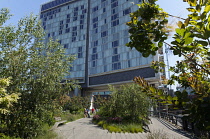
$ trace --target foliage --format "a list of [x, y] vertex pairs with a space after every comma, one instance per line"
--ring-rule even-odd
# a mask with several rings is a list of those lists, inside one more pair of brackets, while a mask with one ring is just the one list
[[111, 96], [107, 104], [100, 108], [100, 110], [99, 114], [102, 116], [115, 118], [116, 117], [120, 117], [124, 119], [124, 121], [132, 121], [139, 122], [142, 120], [138, 117], [145, 118], [148, 116], [148, 110], [150, 105], [149, 101], [144, 93], [141, 92], [141, 87], [138, 86], [134, 84], [129, 84], [131, 85], [123, 85], [119, 87], [121, 88], [116, 88], [112, 86], [110, 86], [110, 91], [112, 91]]
[[15, 136], [23, 138], [28, 138], [33, 136], [37, 136], [37, 134], [42, 132], [42, 127], [46, 124], [51, 125], [55, 122], [53, 117], [55, 105], [55, 100], [58, 100], [76, 86], [74, 82], [62, 80], [65, 76], [70, 74], [69, 70], [74, 57], [65, 54], [65, 50], [61, 44], [58, 41], [48, 40], [44, 38], [45, 34], [41, 26], [41, 23], [38, 19], [38, 17], [28, 16], [20, 20], [17, 27], [3, 25], [10, 16], [8, 9], [2, 9], [0, 13], [0, 52], [0, 78], [4, 78], [11, 77], [11, 82], [9, 88], [7, 88], [7, 94], [12, 95], [12, 93], [16, 92], [20, 93], [21, 97], [9, 110], [11, 114], [0, 114], [0, 124], [5, 126], [0, 129], [6, 135]]
[[84, 117], [83, 109], [82, 109], [78, 112], [76, 113], [78, 114], [73, 114], [68, 112], [64, 112], [61, 116], [62, 121], [63, 120], [67, 120], [67, 122], [75, 121], [76, 120]]
[[9, 78], [5, 79], [7, 78], [4, 78], [0, 79], [0, 114], [8, 114], [9, 112], [9, 108], [13, 105], [11, 104], [16, 103], [19, 98], [19, 94], [15, 93], [9, 94], [7, 94], [6, 89], [6, 87], [8, 87], [10, 83], [10, 82]]
[[[150, 101], [146, 95], [142, 92], [141, 91], [141, 87], [135, 84], [126, 84], [128, 85], [123, 85], [118, 88], [112, 87], [114, 86], [110, 86], [110, 91], [112, 92], [109, 99], [103, 100], [105, 99], [97, 99], [97, 104], [100, 104], [100, 109], [93, 118], [93, 122], [97, 124], [105, 129], [109, 130], [111, 132], [130, 132], [132, 133], [137, 132], [141, 132], [143, 131], [142, 126], [147, 122], [148, 114], [148, 110], [150, 106]], [[101, 104], [99, 101], [102, 100]]]
[[123, 133], [127, 132], [128, 133], [134, 133], [143, 132], [142, 125], [138, 123], [127, 123], [121, 124], [113, 123], [109, 123], [105, 121], [102, 120], [98, 122], [97, 121], [93, 121], [97, 124], [102, 127], [104, 128], [102, 129], [107, 129], [108, 131], [112, 133], [112, 132], [119, 133], [123, 132]]
[[[150, 96], [159, 100], [163, 103], [173, 105], [184, 110], [184, 113], [190, 114], [189, 118], [195, 125], [198, 129], [203, 131], [210, 130], [210, 119], [208, 115], [210, 114], [210, 84], [209, 80], [210, 70], [210, 55], [209, 51], [210, 39], [209, 41], [210, 33], [210, 0], [183, 0], [191, 6], [187, 9], [189, 12], [188, 17], [184, 18], [178, 18], [181, 20], [177, 23], [178, 27], [175, 29], [175, 33], [173, 37], [173, 40], [170, 44], [164, 41], [168, 38], [167, 20], [167, 16], [173, 16], [165, 12], [154, 2], [148, 3], [144, 3], [139, 5], [139, 9], [135, 12], [131, 14], [131, 21], [126, 24], [130, 27], [131, 42], [127, 43], [129, 47], [134, 47], [146, 57], [152, 54], [154, 55], [158, 48], [162, 47], [164, 43], [168, 45], [173, 52], [174, 55], [181, 56], [185, 59], [181, 61], [177, 61], [176, 66], [169, 68], [174, 73], [168, 81], [168, 84], [173, 84], [175, 80], [184, 87], [191, 87], [193, 90], [192, 94], [195, 96], [189, 99], [186, 92], [176, 92], [176, 97], [173, 98], [162, 93], [160, 91], [148, 86], [141, 78], [136, 78], [135, 81], [146, 89], [149, 89], [147, 94]], [[157, 70], [160, 65], [164, 64], [158, 64], [155, 62], [156, 65], [154, 65]], [[147, 13], [147, 17], [141, 16], [145, 13]], [[143, 37], [145, 41], [142, 40]]]
[[64, 106], [64, 110], [68, 110], [71, 112], [69, 113], [74, 113], [81, 112], [81, 108], [83, 113], [84, 108], [89, 108], [90, 106], [90, 97], [86, 96], [88, 97], [84, 97], [74, 96], [75, 97], [71, 97], [70, 100], [67, 101]]

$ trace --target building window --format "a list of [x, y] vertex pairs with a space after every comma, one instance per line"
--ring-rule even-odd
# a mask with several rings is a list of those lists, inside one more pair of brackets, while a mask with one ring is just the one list
[[98, 21], [98, 17], [94, 18], [92, 20], [93, 24], [94, 23]]
[[64, 44], [64, 48], [68, 49], [66, 48], [68, 48], [68, 44]]
[[70, 19], [66, 19], [66, 23], [70, 23]]
[[111, 27], [113, 27], [119, 25], [119, 19], [116, 20], [111, 22]]
[[74, 11], [78, 11], [78, 9], [80, 8], [76, 7], [75, 6]]
[[72, 42], [75, 42], [76, 41], [76, 37], [72, 37]]
[[95, 46], [92, 50], [92, 52], [94, 55], [97, 51], [97, 48]]
[[77, 20], [77, 16], [75, 16], [74, 18], [73, 16], [73, 21], [76, 21]]
[[81, 16], [80, 14], [80, 19], [84, 19], [84, 14], [82, 14]]
[[84, 28], [83, 25], [80, 25], [80, 29], [83, 29]]
[[131, 13], [131, 9], [129, 8], [123, 11], [123, 16], [128, 14]]
[[98, 27], [98, 23], [94, 23], [93, 26], [93, 28], [97, 28]]
[[91, 59], [93, 61], [98, 59], [98, 54], [92, 54]]
[[116, 70], [121, 69], [121, 63], [119, 62], [115, 63], [113, 63], [112, 66], [112, 70]]
[[78, 58], [82, 58], [82, 47], [78, 47]]
[[84, 5], [81, 5], [81, 9], [84, 9]]
[[97, 11], [98, 10], [98, 6], [97, 6], [93, 8], [92, 11], [93, 12]]
[[101, 32], [101, 37], [104, 37], [108, 35], [108, 31], [103, 31], [105, 32]]
[[118, 6], [118, 2], [117, 1], [111, 4], [111, 8], [114, 8]]
[[112, 47], [116, 47], [119, 46], [119, 40], [114, 41], [112, 43]]
[[119, 14], [118, 13], [116, 14], [111, 16], [111, 20], [114, 20], [119, 18]]
[[72, 31], [77, 31], [77, 26], [74, 26], [72, 29]]
[[120, 60], [120, 55], [116, 55], [112, 56], [112, 63], [117, 62]]
[[66, 28], [65, 33], [69, 33], [70, 32], [70, 28]]
[[106, 8], [103, 8], [103, 13], [106, 12]]
[[114, 48], [113, 51], [114, 56], [116, 54], [118, 54], [118, 48]]

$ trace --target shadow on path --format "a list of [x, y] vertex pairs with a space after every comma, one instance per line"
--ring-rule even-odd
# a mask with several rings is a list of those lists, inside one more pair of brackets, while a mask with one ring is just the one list
[[171, 130], [183, 136], [187, 137], [191, 139], [197, 139], [193, 137], [192, 136], [189, 132], [187, 132], [181, 129], [178, 129], [177, 127], [170, 123], [162, 119], [158, 118], [156, 118], [157, 120], [170, 130]]

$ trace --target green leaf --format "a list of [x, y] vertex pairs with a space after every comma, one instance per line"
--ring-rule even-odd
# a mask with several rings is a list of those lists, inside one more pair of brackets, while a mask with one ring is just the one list
[[200, 5], [196, 5], [196, 9], [199, 13], [201, 10], [201, 6]]
[[210, 10], [210, 5], [207, 5], [204, 10], [207, 14]]
[[174, 99], [170, 96], [168, 96], [167, 98], [168, 100], [172, 100]]
[[190, 12], [195, 12], [197, 11], [193, 8], [188, 8], [186, 9]]
[[183, 37], [184, 37], [185, 29], [180, 29], [178, 28], [174, 31], [176, 31], [176, 33]]
[[185, 43], [183, 44], [187, 44], [185, 45], [192, 43], [193, 39], [192, 37], [189, 37], [185, 39]]
[[190, 20], [189, 16], [185, 21], [184, 23], [186, 27], [187, 26], [188, 26]]
[[173, 97], [173, 100], [178, 100], [178, 97]]
[[175, 105], [178, 105], [180, 103], [177, 101], [175, 101]]
[[204, 46], [208, 46], [208, 42], [204, 41], [197, 41], [198, 43]]

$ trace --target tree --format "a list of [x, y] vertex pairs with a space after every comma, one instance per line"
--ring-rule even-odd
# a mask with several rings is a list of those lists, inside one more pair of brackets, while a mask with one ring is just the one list
[[[129, 47], [133, 47], [140, 52], [146, 57], [150, 55], [155, 55], [157, 50], [162, 47], [164, 43], [168, 45], [173, 52], [174, 55], [182, 56], [185, 60], [179, 61], [178, 60], [176, 65], [169, 68], [174, 73], [171, 77], [167, 84], [173, 84], [175, 80], [184, 87], [192, 87], [195, 97], [190, 99], [187, 97], [186, 93], [176, 92], [176, 97], [167, 96], [159, 91], [147, 85], [142, 78], [135, 78], [136, 83], [150, 89], [148, 94], [152, 97], [156, 98], [165, 103], [174, 104], [171, 106], [182, 108], [184, 113], [188, 113], [191, 121], [194, 122], [195, 126], [202, 131], [210, 131], [210, 119], [208, 115], [210, 114], [210, 84], [209, 80], [210, 70], [210, 55], [209, 51], [210, 39], [210, 0], [184, 0], [184, 2], [187, 2], [190, 7], [186, 9], [190, 12], [186, 18], [178, 18], [181, 20], [177, 23], [178, 27], [175, 29], [175, 33], [173, 37], [173, 40], [170, 44], [165, 41], [168, 37], [169, 30], [167, 26], [168, 21], [167, 17], [171, 16], [176, 17], [165, 12], [155, 3], [158, 0], [152, 0], [149, 2], [144, 2], [138, 5], [139, 9], [131, 14], [131, 21], [126, 24], [130, 27], [129, 33], [132, 35], [130, 37], [131, 41], [126, 45]], [[161, 63], [154, 62], [155, 69], [160, 69]]]
[[0, 117], [1, 123], [4, 123], [6, 128], [2, 131], [6, 134], [14, 136], [19, 136], [23, 138], [27, 138], [32, 136], [36, 136], [42, 130], [42, 126], [45, 124], [51, 125], [53, 122], [54, 100], [58, 99], [65, 94], [72, 90], [71, 89], [77, 86], [74, 82], [68, 81], [63, 81], [64, 77], [69, 74], [71, 64], [74, 59], [74, 56], [65, 55], [65, 50], [61, 44], [51, 39], [47, 40], [48, 43], [44, 43], [47, 38], [44, 38], [45, 34], [42, 28], [41, 23], [38, 18], [31, 15], [24, 18], [19, 21], [17, 27], [3, 25], [10, 16], [8, 9], [2, 9], [0, 13], [0, 61], [0, 78], [6, 78], [10, 77], [11, 79], [10, 87], [7, 89], [7, 93], [10, 94], [17, 92], [21, 94], [21, 97], [14, 106], [10, 108], [11, 113], [8, 115], [1, 114]]
[[101, 107], [99, 112], [101, 116], [103, 116], [107, 118], [112, 117], [121, 117], [124, 122], [137, 123], [141, 123], [142, 125], [143, 120], [147, 121], [149, 106], [150, 108], [150, 102], [147, 96], [141, 91], [141, 87], [135, 84], [126, 84], [128, 85], [123, 85], [118, 88], [111, 86], [110, 87], [111, 94], [109, 100], [108, 99], [102, 107]]
[[8, 78], [6, 79], [2, 79], [4, 78], [0, 79], [0, 114], [6, 114], [10, 113], [9, 108], [13, 105], [11, 104], [16, 103], [19, 98], [19, 94], [17, 93], [7, 94], [6, 89], [6, 87], [8, 87], [10, 83], [9, 79]]

